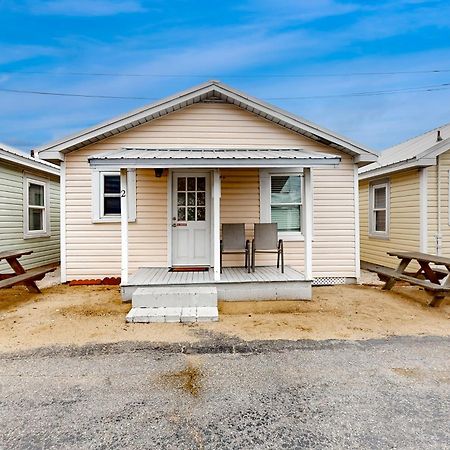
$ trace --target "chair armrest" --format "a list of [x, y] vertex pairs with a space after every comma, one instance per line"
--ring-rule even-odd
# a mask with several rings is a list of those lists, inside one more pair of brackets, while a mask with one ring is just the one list
[[251, 240], [247, 239], [245, 244], [245, 248], [248, 249], [250, 246], [250, 241]]
[[283, 249], [283, 239], [279, 239], [278, 244], [278, 249]]

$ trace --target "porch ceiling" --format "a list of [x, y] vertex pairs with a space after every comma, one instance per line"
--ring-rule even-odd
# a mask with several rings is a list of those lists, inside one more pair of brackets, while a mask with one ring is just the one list
[[106, 168], [189, 168], [256, 167], [309, 167], [339, 164], [341, 160], [340, 156], [291, 148], [283, 149], [266, 149], [216, 148], [204, 149], [192, 148], [188, 149], [178, 148], [123, 148], [115, 151], [90, 157], [89, 161], [91, 166]]

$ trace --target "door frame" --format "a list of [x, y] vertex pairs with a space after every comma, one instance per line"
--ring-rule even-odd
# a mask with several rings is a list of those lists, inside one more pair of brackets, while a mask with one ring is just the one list
[[209, 175], [209, 191], [210, 227], [210, 235], [212, 239], [209, 251], [209, 268], [213, 267], [214, 263], [214, 209], [212, 203], [212, 195], [214, 179], [213, 174], [213, 170], [209, 169], [181, 169], [168, 169], [167, 184], [167, 264], [169, 268], [173, 266], [173, 229], [172, 225], [173, 209], [173, 176], [177, 173], [185, 173], [190, 171], [198, 173], [203, 173]]

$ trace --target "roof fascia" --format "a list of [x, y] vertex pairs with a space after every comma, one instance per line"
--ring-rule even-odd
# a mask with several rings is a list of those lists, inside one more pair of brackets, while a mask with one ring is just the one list
[[418, 161], [415, 157], [413, 160], [403, 161], [387, 166], [379, 167], [374, 169], [370, 171], [359, 174], [359, 180], [364, 180], [382, 176], [394, 173], [408, 170], [416, 168], [427, 167], [432, 166], [436, 164], [436, 158], [422, 158]]
[[59, 176], [60, 174], [60, 170], [58, 166], [52, 167], [37, 160], [32, 160], [28, 158], [8, 152], [7, 150], [0, 148], [0, 160], [4, 160], [4, 161], [25, 167], [31, 169], [38, 170], [38, 171]]

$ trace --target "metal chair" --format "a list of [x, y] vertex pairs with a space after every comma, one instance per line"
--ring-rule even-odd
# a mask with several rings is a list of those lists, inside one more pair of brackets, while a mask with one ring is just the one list
[[283, 240], [278, 238], [278, 228], [277, 224], [267, 223], [260, 223], [258, 224], [254, 224], [254, 238], [252, 241], [252, 271], [255, 272], [255, 259], [256, 253], [277, 253], [277, 268], [280, 268], [280, 258], [281, 260], [281, 272], [284, 273], [284, 261]]
[[245, 224], [241, 223], [237, 224], [222, 224], [222, 236], [220, 248], [220, 270], [222, 274], [223, 262], [223, 254], [245, 254], [245, 267], [250, 273], [250, 241], [245, 239]]

